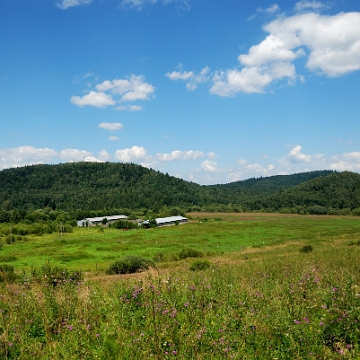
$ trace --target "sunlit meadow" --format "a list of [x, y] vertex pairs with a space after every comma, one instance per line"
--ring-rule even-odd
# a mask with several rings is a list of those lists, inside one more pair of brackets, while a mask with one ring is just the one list
[[[156, 269], [129, 275], [107, 275], [98, 268], [86, 273], [84, 278], [72, 270], [54, 280], [52, 271], [56, 266], [51, 263], [29, 269], [15, 266], [17, 280], [2, 283], [0, 295], [0, 357], [6, 359], [288, 359], [360, 359], [360, 336], [360, 250], [358, 218], [262, 216], [245, 219], [239, 215], [225, 216], [220, 220], [210, 216], [206, 220], [202, 217], [201, 224], [197, 223], [164, 229], [147, 229], [142, 236], [161, 239], [165, 232], [167, 240], [173, 233], [173, 241], [179, 243], [193, 226], [201, 226], [197, 243], [195, 232], [189, 243], [211, 266], [192, 266], [198, 259], [191, 258], [179, 259], [174, 255], [182, 246], [165, 248], [165, 261], [156, 261]], [[218, 234], [215, 228], [222, 228], [224, 238], [216, 237], [219, 246], [209, 250], [203, 241], [207, 233], [209, 240]], [[231, 235], [238, 224], [238, 243], [234, 244]], [[145, 249], [155, 259], [159, 254], [159, 249], [153, 252]], [[232, 243], [234, 248], [227, 252], [226, 243]], [[9, 251], [10, 245], [1, 251]]]

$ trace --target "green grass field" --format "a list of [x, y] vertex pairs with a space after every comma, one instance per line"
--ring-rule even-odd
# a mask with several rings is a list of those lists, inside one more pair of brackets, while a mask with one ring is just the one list
[[[0, 358], [11, 359], [202, 359], [360, 359], [360, 221], [358, 217], [300, 216], [265, 214], [191, 214], [194, 222], [173, 227], [131, 231], [87, 229], [78, 229], [64, 236], [48, 235], [2, 246], [0, 262], [14, 265], [19, 275], [19, 281], [0, 284]], [[155, 270], [130, 275], [105, 275], [104, 271], [113, 260], [127, 254], [137, 254], [153, 259], [159, 256], [159, 252], [163, 254]], [[45, 272], [32, 279], [29, 272], [32, 267], [41, 267], [47, 260], [68, 269], [87, 270], [84, 282], [67, 281], [57, 286], [51, 286]], [[184, 247], [200, 250], [210, 266], [202, 270], [190, 271], [197, 259], [189, 258], [178, 260], [175, 255]]]
[[329, 216], [321, 217], [260, 214], [201, 214], [194, 213], [192, 222], [184, 225], [162, 228], [123, 231], [115, 229], [106, 229], [102, 232], [99, 228], [75, 228], [73, 233], [44, 235], [40, 237], [28, 236], [28, 241], [17, 241], [9, 245], [5, 244], [0, 252], [0, 263], [5, 262], [10, 263], [17, 269], [27, 269], [40, 266], [47, 261], [57, 265], [62, 265], [72, 269], [80, 269], [87, 271], [106, 269], [112, 261], [124, 255], [131, 254], [141, 255], [155, 260], [160, 258], [164, 261], [173, 259], [175, 254], [185, 247], [193, 248], [201, 251], [210, 256], [240, 252], [249, 247], [274, 246], [292, 242], [296, 248], [302, 246], [308, 242], [320, 246], [324, 243], [330, 244], [340, 240], [355, 241], [360, 239], [360, 220], [356, 217], [333, 217]]

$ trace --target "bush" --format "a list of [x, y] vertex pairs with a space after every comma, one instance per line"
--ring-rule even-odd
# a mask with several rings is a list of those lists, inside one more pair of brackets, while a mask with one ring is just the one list
[[153, 261], [140, 256], [136, 256], [128, 255], [112, 263], [109, 267], [106, 273], [111, 275], [114, 274], [128, 274], [132, 273], [141, 272], [142, 270], [146, 270], [150, 267], [156, 267]]
[[310, 245], [307, 245], [303, 246], [300, 250], [300, 252], [304, 253], [308, 253], [313, 251], [313, 247]]
[[4, 264], [0, 264], [0, 283], [3, 282], [14, 282], [17, 278], [17, 276], [14, 271], [14, 267], [12, 265]]
[[193, 271], [203, 270], [209, 268], [210, 266], [210, 262], [208, 260], [204, 259], [198, 259], [200, 260], [195, 260], [190, 267], [190, 270]]
[[203, 257], [203, 253], [201, 251], [191, 248], [183, 248], [179, 253], [179, 258], [181, 259], [190, 258], [188, 257], [194, 258]]
[[15, 242], [15, 236], [11, 234], [9, 234], [6, 238], [6, 242], [7, 244], [11, 244], [11, 243]]

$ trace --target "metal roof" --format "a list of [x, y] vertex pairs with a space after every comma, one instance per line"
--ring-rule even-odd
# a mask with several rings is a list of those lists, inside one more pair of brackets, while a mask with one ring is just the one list
[[[186, 217], [180, 216], [170, 216], [172, 217], [158, 218], [155, 219], [157, 224], [161, 224], [175, 222], [177, 221], [188, 220]], [[149, 224], [149, 220], [145, 221], [144, 220], [143, 224]]]
[[96, 217], [83, 219], [91, 222], [100, 222], [105, 218], [109, 221], [124, 219], [127, 219], [127, 216], [125, 215], [111, 215], [113, 216], [108, 216]]

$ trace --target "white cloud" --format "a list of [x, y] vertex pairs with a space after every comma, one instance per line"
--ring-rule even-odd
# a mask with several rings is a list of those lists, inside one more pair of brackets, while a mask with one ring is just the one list
[[140, 10], [145, 6], [149, 5], [162, 4], [162, 5], [175, 4], [182, 8], [187, 9], [189, 8], [189, 0], [122, 0], [121, 3], [122, 8], [127, 9], [133, 9]]
[[307, 162], [311, 162], [312, 158], [310, 155], [306, 155], [302, 153], [301, 152], [302, 147], [300, 145], [296, 145], [289, 153], [288, 156], [288, 160], [292, 163], [298, 163]]
[[108, 161], [111, 157], [109, 153], [105, 150], [103, 150], [99, 152], [98, 158], [103, 161]]
[[[308, 12], [288, 17], [280, 17], [263, 27], [270, 34], [260, 43], [251, 47], [247, 54], [240, 54], [238, 58], [241, 67], [218, 72], [212, 76], [213, 84], [209, 92], [222, 96], [233, 96], [240, 92], [249, 93], [261, 93], [275, 81], [285, 80], [291, 85], [297, 77], [300, 81], [304, 81], [304, 75], [298, 75], [293, 61], [302, 56], [306, 57], [306, 66], [309, 71], [326, 75], [330, 77], [340, 76], [360, 69], [360, 12], [342, 13], [331, 16], [324, 16], [314, 12]], [[317, 1], [303, 1], [297, 3], [297, 10], [312, 9], [319, 9], [325, 5]]]
[[186, 87], [188, 90], [194, 90], [197, 88], [198, 84], [207, 82], [209, 80], [209, 76], [208, 74], [210, 70], [207, 66], [202, 69], [198, 74], [192, 71], [188, 72], [183, 70], [182, 64], [179, 64], [178, 69], [179, 67], [179, 71], [174, 71], [170, 73], [168, 72], [166, 75], [169, 79], [174, 81], [179, 80], [185, 81], [187, 82]]
[[78, 6], [83, 5], [89, 4], [93, 1], [91, 0], [62, 0], [61, 2], [57, 4], [58, 7], [65, 10], [66, 9], [70, 7]]
[[289, 62], [295, 60], [299, 55], [304, 55], [304, 51], [301, 49], [296, 52], [289, 49], [289, 45], [287, 44], [286, 39], [282, 39], [275, 35], [269, 34], [264, 41], [257, 45], [251, 47], [248, 54], [244, 54], [240, 55], [238, 59], [243, 65], [248, 66], [260, 66], [267, 63], [276, 61], [285, 62]]
[[114, 157], [118, 160], [124, 162], [130, 162], [141, 159], [145, 159], [147, 155], [147, 151], [144, 147], [134, 146], [132, 148], [128, 148], [119, 150], [116, 151]]
[[248, 164], [247, 166], [247, 161], [243, 159], [242, 159], [237, 162], [244, 167], [236, 171], [233, 171], [228, 174], [228, 178], [230, 182], [241, 180], [245, 178], [255, 177], [260, 175], [261, 176], [269, 176], [273, 174], [276, 167], [272, 164], [268, 165], [254, 164]]
[[213, 159], [217, 157], [216, 153], [214, 152], [211, 152], [207, 153], [207, 156], [211, 159]]
[[115, 110], [124, 111], [128, 111], [133, 112], [142, 110], [142, 106], [136, 105], [122, 105], [116, 108], [115, 109]]
[[[114, 105], [121, 102], [131, 102], [139, 100], [147, 100], [151, 99], [155, 91], [154, 86], [146, 82], [144, 76], [140, 75], [132, 75], [127, 79], [115, 79], [111, 81], [107, 80], [95, 86], [96, 91], [91, 91], [82, 97], [78, 96], [72, 96], [70, 100], [73, 104], [80, 106], [84, 106], [88, 105], [103, 108]], [[141, 106], [135, 105], [129, 105], [125, 106], [120, 106], [114, 109], [125, 111], [137, 111], [141, 110]]]
[[360, 170], [360, 152], [350, 152], [339, 156], [335, 156], [331, 158], [331, 162], [330, 169], [334, 170], [343, 171], [355, 171], [359, 172]]
[[354, 13], [342, 13], [331, 16], [324, 16], [314, 13], [306, 13], [301, 15], [297, 15], [283, 19], [278, 19], [265, 26], [264, 29], [280, 39], [287, 46], [289, 50], [297, 48], [301, 46], [305, 47], [309, 52], [308, 60], [306, 66], [311, 71], [319, 71], [329, 76], [339, 76], [360, 69], [360, 13], [352, 12]]
[[116, 141], [120, 139], [116, 136], [110, 136], [109, 139], [111, 141]]
[[162, 153], [164, 154], [159, 153], [157, 154], [157, 158], [161, 161], [166, 161], [164, 162], [178, 160], [182, 159], [186, 160], [191, 159], [196, 159], [205, 156], [205, 154], [201, 151], [195, 151], [191, 150], [187, 151], [174, 150], [176, 151], [172, 151], [170, 154]]
[[213, 161], [209, 160], [205, 160], [201, 165], [201, 169], [207, 172], [218, 172], [219, 170], [217, 168], [217, 163]]
[[75, 149], [65, 149], [60, 152], [59, 156], [64, 160], [70, 162], [84, 161], [87, 159], [91, 159], [93, 158], [93, 154], [91, 152], [83, 150]]
[[300, 12], [310, 9], [311, 10], [317, 10], [328, 6], [319, 1], [313, 1], [303, 0], [298, 2], [297, 2], [295, 6], [295, 11]]
[[6, 148], [0, 149], [0, 169], [10, 168], [15, 167], [20, 167], [25, 165], [29, 165], [43, 163], [47, 163], [51, 161], [57, 154], [55, 150], [47, 148], [36, 148], [32, 146], [22, 146], [15, 148]]
[[221, 96], [233, 96], [239, 92], [250, 93], [262, 93], [265, 87], [275, 80], [280, 80], [284, 78], [291, 80], [295, 78], [295, 68], [293, 64], [281, 62], [283, 63], [275, 63], [268, 65], [264, 65], [260, 67], [245, 67], [240, 71], [235, 69], [215, 74], [213, 78], [213, 85], [210, 90], [211, 93]]
[[95, 86], [98, 91], [109, 91], [115, 94], [121, 95], [121, 100], [124, 101], [149, 100], [155, 89], [151, 84], [145, 82], [145, 78], [143, 76], [131, 75], [129, 79], [116, 79], [112, 81], [105, 81], [102, 83]]
[[123, 128], [123, 125], [120, 123], [113, 123], [103, 122], [99, 124], [99, 128], [105, 129], [110, 131], [114, 131], [119, 130]]
[[88, 94], [82, 97], [76, 96], [72, 96], [70, 100], [72, 103], [81, 107], [84, 106], [92, 106], [100, 108], [104, 108], [108, 106], [115, 105], [115, 101], [113, 100], [112, 96], [104, 93], [105, 92], [100, 92], [90, 91]]
[[174, 71], [170, 73], [167, 73], [166, 76], [171, 80], [187, 80], [193, 76], [194, 74], [191, 70], [190, 72], [184, 71]]

